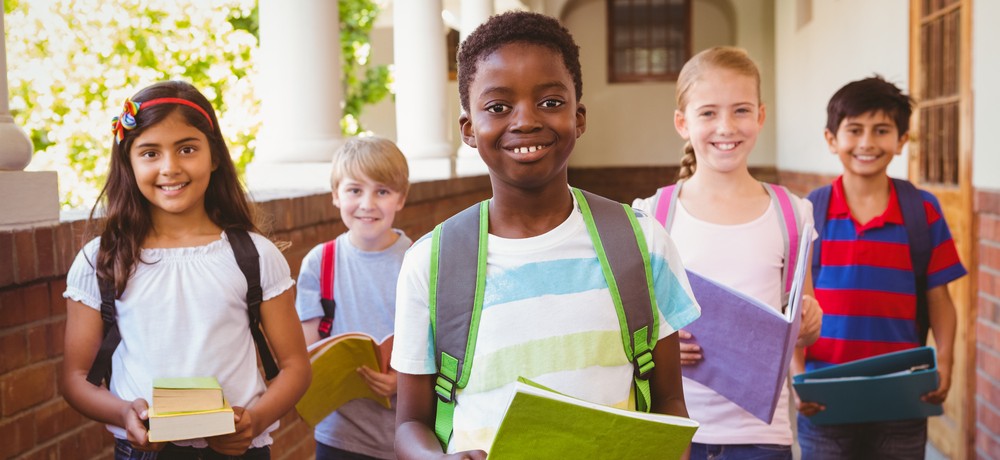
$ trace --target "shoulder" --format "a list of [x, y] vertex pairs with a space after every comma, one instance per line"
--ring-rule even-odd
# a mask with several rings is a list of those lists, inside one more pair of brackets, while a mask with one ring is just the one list
[[255, 232], [248, 232], [259, 254], [262, 265], [271, 266], [274, 264], [288, 266], [287, 262], [282, 251], [270, 238]]

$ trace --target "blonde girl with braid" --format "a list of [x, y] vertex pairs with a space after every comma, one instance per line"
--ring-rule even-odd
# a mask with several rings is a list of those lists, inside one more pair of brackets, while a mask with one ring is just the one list
[[[674, 128], [686, 142], [678, 182], [673, 190], [665, 188], [652, 197], [635, 200], [633, 206], [657, 217], [667, 228], [678, 247], [684, 267], [761, 301], [781, 311], [782, 269], [785, 263], [781, 216], [772, 204], [768, 186], [751, 176], [747, 162], [765, 120], [766, 110], [760, 96], [760, 73], [744, 49], [717, 47], [700, 52], [683, 66], [677, 82]], [[792, 432], [789, 418], [788, 391], [785, 387], [771, 423], [761, 420], [706, 386], [687, 378], [683, 378], [684, 393], [690, 416], [702, 424], [692, 443], [691, 459], [760, 458], [791, 459]], [[806, 346], [815, 341], [820, 331], [822, 312], [812, 296], [805, 296], [798, 346]], [[696, 337], [681, 329], [680, 357], [682, 366], [694, 365], [703, 359], [712, 359], [712, 350], [702, 350]], [[814, 239], [809, 201], [788, 194], [800, 220], [800, 235]], [[672, 208], [672, 222], [657, 213], [661, 200], [668, 200], [675, 189], [679, 192]], [[812, 295], [812, 286], [807, 286], [805, 293]]]

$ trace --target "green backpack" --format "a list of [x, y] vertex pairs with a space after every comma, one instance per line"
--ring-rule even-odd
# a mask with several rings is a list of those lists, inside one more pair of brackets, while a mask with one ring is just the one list
[[[430, 316], [438, 372], [435, 387], [437, 398], [435, 433], [442, 445], [446, 447], [452, 437], [456, 390], [466, 387], [470, 376], [485, 291], [488, 224], [488, 199], [470, 207], [436, 226], [432, 233], [432, 244], [429, 298]], [[616, 308], [625, 354], [633, 365], [637, 411], [649, 412], [651, 404], [649, 375], [654, 366], [652, 355], [659, 329], [649, 256], [645, 239], [632, 207], [574, 188], [572, 192], [578, 202]], [[624, 228], [631, 228], [633, 232], [623, 232]]]

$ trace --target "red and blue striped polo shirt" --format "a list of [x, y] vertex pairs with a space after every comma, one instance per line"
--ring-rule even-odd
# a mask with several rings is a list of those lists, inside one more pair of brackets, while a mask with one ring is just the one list
[[[893, 184], [889, 180], [890, 196], [888, 207], [883, 214], [862, 225], [852, 217], [844, 195], [843, 178], [839, 177], [833, 183], [827, 215], [827, 222], [819, 241], [822, 245], [820, 270], [815, 279], [815, 295], [824, 312], [821, 336], [806, 352], [806, 371], [919, 346], [920, 342], [916, 320], [916, 289], [906, 230]], [[933, 247], [928, 270], [928, 289], [946, 284], [968, 273], [959, 258], [948, 227], [936, 198], [928, 192], [921, 190]]]

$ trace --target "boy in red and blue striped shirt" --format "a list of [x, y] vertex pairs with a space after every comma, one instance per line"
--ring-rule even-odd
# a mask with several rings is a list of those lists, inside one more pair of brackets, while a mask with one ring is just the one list
[[[830, 98], [825, 135], [830, 151], [839, 157], [844, 167], [843, 174], [832, 183], [824, 226], [817, 242], [820, 258], [814, 277], [815, 296], [825, 311], [820, 338], [798, 358], [799, 369], [811, 370], [920, 346], [926, 339], [918, 321], [917, 280], [896, 186], [885, 172], [893, 157], [900, 154], [907, 140], [912, 100], [894, 85], [877, 76], [849, 83]], [[926, 419], [821, 426], [812, 424], [807, 417], [823, 409], [817, 404], [805, 402], [799, 404], [799, 437], [803, 458], [925, 458]], [[956, 321], [955, 309], [946, 285], [967, 273], [960, 260], [937, 198], [923, 190], [913, 195], [921, 197], [930, 237], [929, 258], [926, 276], [927, 315], [937, 348], [940, 383], [938, 389], [923, 396], [924, 401], [941, 404], [950, 388]]]

